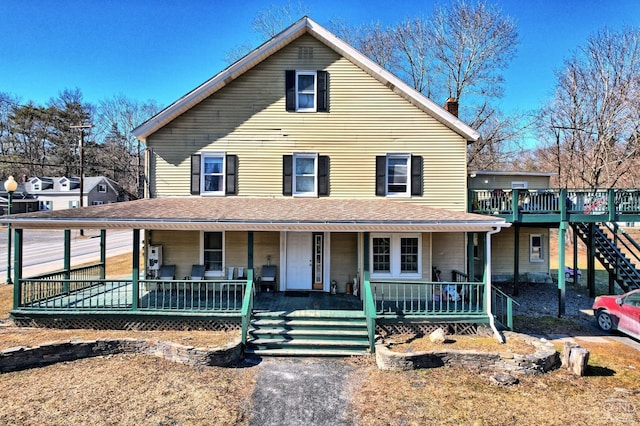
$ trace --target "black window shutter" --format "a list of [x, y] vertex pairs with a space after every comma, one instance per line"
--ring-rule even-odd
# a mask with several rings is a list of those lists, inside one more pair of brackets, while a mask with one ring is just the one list
[[386, 196], [386, 156], [376, 156], [376, 196]]
[[292, 195], [292, 175], [293, 155], [283, 155], [283, 195]]
[[295, 70], [285, 70], [285, 89], [286, 107], [286, 111], [296, 111], [296, 95], [295, 91], [296, 83], [296, 74]]
[[319, 70], [317, 73], [317, 112], [328, 112], [328, 91], [329, 77], [326, 71]]
[[226, 186], [225, 195], [237, 195], [237, 155], [226, 155], [226, 179], [225, 177]]
[[329, 156], [318, 156], [318, 196], [329, 196]]
[[200, 154], [191, 154], [191, 176], [190, 191], [192, 195], [200, 195], [200, 180], [201, 162], [201, 158]]
[[423, 196], [423, 156], [415, 156], [411, 155], [411, 196]]

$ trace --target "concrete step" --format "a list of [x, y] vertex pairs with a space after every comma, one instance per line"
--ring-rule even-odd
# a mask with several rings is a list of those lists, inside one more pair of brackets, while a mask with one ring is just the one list
[[338, 357], [361, 356], [370, 354], [368, 350], [352, 349], [254, 349], [250, 348], [245, 351], [245, 355], [268, 356], [297, 357]]

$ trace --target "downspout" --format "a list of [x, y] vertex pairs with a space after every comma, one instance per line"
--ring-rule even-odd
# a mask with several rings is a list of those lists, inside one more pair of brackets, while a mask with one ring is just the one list
[[495, 320], [492, 311], [492, 298], [491, 289], [492, 291], [491, 278], [492, 274], [491, 267], [491, 235], [498, 233], [502, 229], [497, 227], [487, 233], [485, 248], [486, 246], [485, 267], [485, 279], [487, 287], [486, 300], [487, 312], [490, 326], [499, 342], [504, 344], [505, 342], [504, 336], [498, 331], [495, 325]]

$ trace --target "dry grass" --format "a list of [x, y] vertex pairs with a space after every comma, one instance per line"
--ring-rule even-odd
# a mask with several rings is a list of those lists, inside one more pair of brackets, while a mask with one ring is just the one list
[[212, 367], [200, 368], [182, 365], [149, 356], [137, 355], [117, 355], [57, 364], [41, 368], [0, 375], [0, 424], [31, 425], [65, 425], [69, 424], [96, 425], [175, 425], [180, 424], [209, 425], [238, 425], [247, 424], [250, 407], [250, 398], [255, 382], [253, 369], [229, 369]]
[[444, 343], [435, 343], [430, 341], [429, 336], [409, 334], [395, 335], [391, 340], [387, 339], [386, 342], [390, 344], [390, 349], [395, 352], [407, 353], [408, 352], [414, 352], [448, 350], [474, 350], [498, 353], [510, 352], [524, 355], [534, 353], [535, 347], [515, 337], [507, 339], [506, 344], [500, 344], [495, 337], [466, 336], [462, 335], [452, 335], [447, 337]]
[[592, 353], [587, 376], [580, 378], [574, 376], [564, 369], [537, 376], [519, 376], [520, 384], [510, 387], [501, 387], [491, 384], [487, 373], [459, 368], [443, 368], [398, 372], [379, 371], [374, 365], [362, 366], [355, 371], [351, 390], [355, 392], [352, 405], [363, 425], [563, 425], [567, 424], [596, 425], [630, 425], [640, 423], [640, 361], [637, 350], [618, 343], [590, 344], [580, 342]]

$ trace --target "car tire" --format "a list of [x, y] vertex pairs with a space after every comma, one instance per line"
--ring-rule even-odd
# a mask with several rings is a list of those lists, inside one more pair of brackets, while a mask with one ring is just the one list
[[613, 327], [613, 319], [609, 313], [605, 311], [599, 311], [597, 315], [597, 323], [600, 329], [607, 332], [612, 331]]
[[569, 272], [565, 272], [565, 279], [569, 280], [570, 278], [571, 280], [571, 274]]

